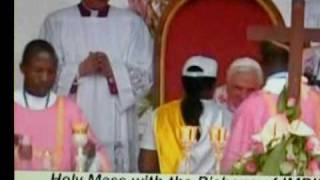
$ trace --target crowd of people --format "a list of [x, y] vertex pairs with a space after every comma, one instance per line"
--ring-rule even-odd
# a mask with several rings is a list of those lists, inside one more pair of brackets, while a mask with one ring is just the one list
[[[288, 81], [288, 51], [270, 42], [261, 43], [261, 61], [250, 57], [236, 57], [227, 70], [225, 85], [217, 86], [219, 59], [205, 56], [200, 54], [187, 58], [180, 74], [184, 92], [181, 98], [161, 105], [153, 111], [139, 140], [137, 124], [137, 105], [150, 90], [154, 82], [153, 75], [153, 40], [143, 20], [129, 10], [117, 8], [109, 5], [107, 0], [82, 0], [79, 4], [53, 12], [44, 21], [39, 37], [26, 45], [23, 54], [20, 69], [24, 77], [23, 88], [15, 91], [14, 98], [15, 170], [52, 170], [73, 171], [78, 170], [84, 155], [85, 161], [82, 171], [182, 173], [186, 171], [186, 157], [190, 165], [189, 173], [210, 174], [217, 161], [211, 148], [210, 128], [218, 123], [229, 132], [222, 162], [222, 169], [227, 174], [235, 161], [252, 146], [252, 135], [258, 131], [275, 112], [276, 101], [281, 91]], [[302, 77], [301, 99], [302, 117], [315, 131], [320, 138], [320, 113], [319, 68], [313, 79]], [[193, 147], [187, 158], [178, 130], [185, 126], [197, 128]], [[84, 143], [81, 152], [75, 141]]]

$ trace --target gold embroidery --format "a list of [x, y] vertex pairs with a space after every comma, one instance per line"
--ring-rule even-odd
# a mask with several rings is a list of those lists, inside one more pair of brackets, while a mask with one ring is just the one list
[[64, 101], [63, 97], [59, 97], [58, 99], [57, 116], [57, 120], [56, 139], [56, 144], [54, 156], [54, 170], [60, 170], [59, 165], [60, 167], [62, 157], [63, 155], [64, 136]]

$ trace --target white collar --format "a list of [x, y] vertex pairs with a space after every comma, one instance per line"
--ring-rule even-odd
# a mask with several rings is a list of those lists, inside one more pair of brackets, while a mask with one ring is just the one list
[[288, 72], [278, 72], [280, 73], [276, 73], [268, 77], [265, 86], [263, 88], [264, 91], [267, 91], [274, 94], [280, 94], [283, 88], [286, 84], [288, 79]]
[[[32, 95], [28, 93], [26, 93], [26, 97], [28, 101], [29, 109], [34, 110], [43, 110], [47, 107], [45, 107], [47, 99], [47, 95], [46, 97], [37, 97]], [[26, 105], [23, 94], [23, 90], [16, 90], [14, 93], [14, 101], [25, 108], [27, 108]], [[53, 92], [51, 91], [49, 95], [50, 96], [48, 104], [48, 108], [49, 107], [53, 106], [56, 101], [57, 97], [57, 95]]]
[[210, 104], [214, 102], [214, 100], [210, 99], [200, 99], [200, 101], [204, 104]]
[[282, 78], [288, 78], [289, 74], [288, 72], [277, 72], [279, 73], [275, 73], [271, 75], [267, 78], [267, 80], [270, 79], [282, 79], [280, 78], [284, 79]]

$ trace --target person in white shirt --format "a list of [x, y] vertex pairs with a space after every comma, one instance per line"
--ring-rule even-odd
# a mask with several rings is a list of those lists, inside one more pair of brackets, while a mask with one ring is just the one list
[[40, 37], [47, 40], [52, 43], [56, 50], [59, 58], [58, 75], [57, 81], [55, 85], [56, 92], [60, 95], [69, 95], [73, 96], [82, 109], [90, 124], [99, 139], [107, 149], [111, 159], [114, 172], [133, 172], [137, 171], [138, 142], [137, 117], [135, 105], [140, 99], [146, 95], [152, 85], [153, 81], [152, 73], [153, 71], [153, 41], [147, 28], [142, 19], [129, 10], [113, 7], [109, 5], [107, 0], [82, 0], [79, 4], [59, 10], [50, 14], [46, 19], [40, 31]]
[[148, 122], [140, 147], [139, 166], [140, 171], [145, 172], [178, 173], [185, 173], [187, 170], [184, 154], [184, 149], [181, 144], [181, 140], [177, 133], [182, 126], [197, 126], [199, 131], [198, 139], [192, 147], [190, 161], [190, 173], [195, 174], [208, 174], [212, 173], [216, 162], [214, 156], [212, 146], [210, 139], [209, 131], [212, 126], [217, 124], [229, 130], [231, 125], [231, 116], [228, 111], [216, 103], [212, 99], [212, 94], [215, 86], [217, 71], [218, 67], [216, 61], [210, 58], [202, 56], [192, 56], [185, 64], [183, 68], [182, 79], [185, 94], [182, 99], [172, 101], [158, 107], [155, 111], [152, 118]]

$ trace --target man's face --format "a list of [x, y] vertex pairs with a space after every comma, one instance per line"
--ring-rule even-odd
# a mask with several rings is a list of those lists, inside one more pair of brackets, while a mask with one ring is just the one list
[[27, 63], [21, 66], [21, 69], [24, 75], [25, 87], [28, 91], [30, 93], [33, 95], [41, 97], [45, 96], [50, 90], [52, 87], [55, 81], [56, 76], [57, 66], [52, 58], [48, 53], [44, 52], [41, 52], [34, 56], [29, 59]]
[[243, 100], [247, 98], [251, 93], [259, 89], [260, 87], [256, 72], [237, 72], [239, 73], [234, 73], [230, 78], [227, 83], [228, 102], [232, 107], [237, 108], [241, 104]]

